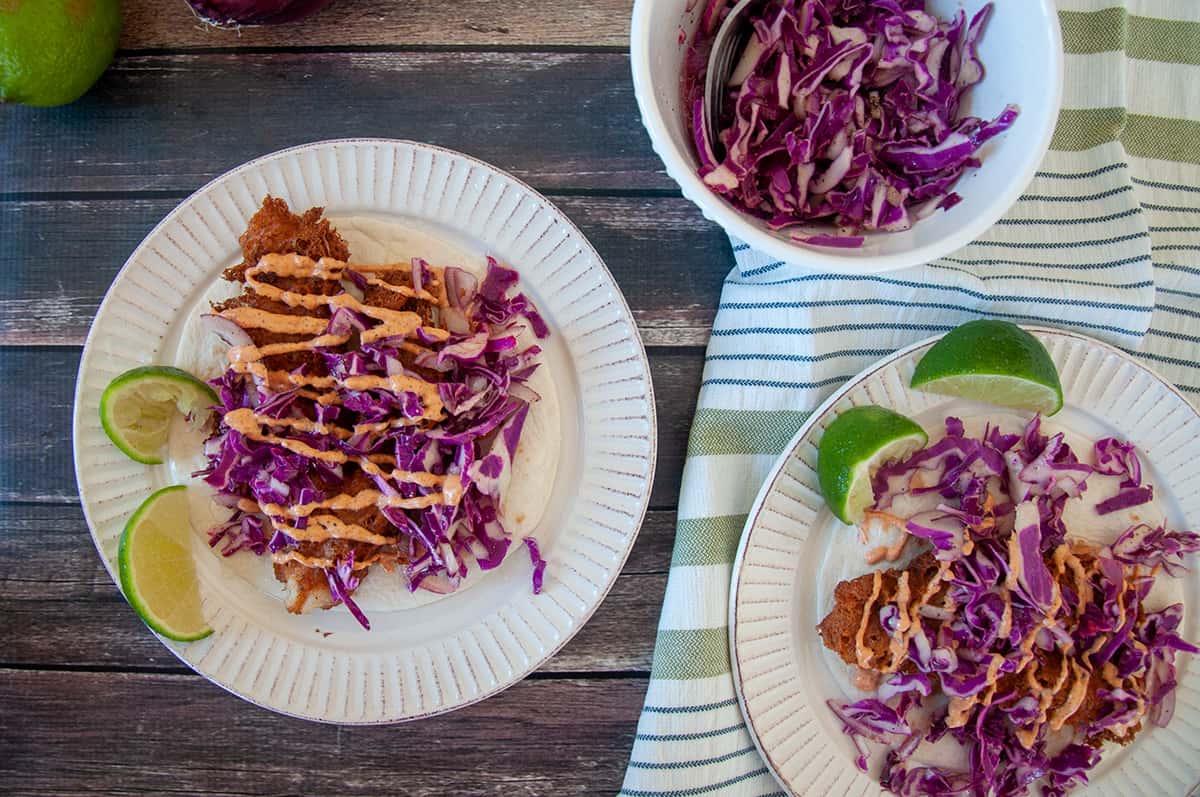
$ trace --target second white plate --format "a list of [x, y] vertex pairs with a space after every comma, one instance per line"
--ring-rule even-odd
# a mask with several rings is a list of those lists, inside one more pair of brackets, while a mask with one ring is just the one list
[[[852, 406], [878, 404], [914, 418], [930, 431], [940, 428], [946, 415], [986, 413], [986, 406], [914, 391], [908, 387], [916, 363], [934, 341], [928, 340], [897, 352], [859, 374], [822, 404], [796, 434], [765, 483], [752, 507], [734, 566], [730, 603], [730, 644], [735, 685], [747, 725], [762, 756], [779, 782], [792, 794], [857, 796], [883, 794], [878, 782], [854, 767], [855, 749], [824, 701], [858, 699], [850, 688], [844, 663], [824, 648], [815, 628], [831, 607], [837, 581], [868, 571], [854, 538], [823, 504], [816, 472], [817, 446], [822, 432], [838, 413]], [[1029, 328], [1046, 346], [1059, 369], [1066, 406], [1053, 420], [1060, 426], [1092, 439], [1115, 435], [1138, 446], [1164, 512], [1174, 527], [1196, 530], [1200, 517], [1200, 414], [1178, 391], [1125, 353], [1088, 337], [1060, 330]], [[1086, 795], [1187, 794], [1200, 777], [1200, 670], [1192, 656], [1181, 654], [1176, 658], [1179, 680], [1175, 715], [1168, 728], [1149, 728], [1126, 749], [1110, 745], [1092, 775]], [[1183, 580], [1185, 615], [1181, 633], [1189, 640], [1199, 639], [1196, 607], [1200, 605], [1200, 575], [1193, 571]]]

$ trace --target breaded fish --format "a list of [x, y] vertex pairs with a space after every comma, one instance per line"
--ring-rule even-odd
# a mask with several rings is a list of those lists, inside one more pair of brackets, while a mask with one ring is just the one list
[[[345, 262], [350, 257], [347, 244], [323, 215], [323, 208], [314, 207], [299, 215], [292, 213], [284, 200], [267, 196], [240, 239], [243, 261], [222, 273], [226, 280], [245, 283], [246, 271], [270, 254], [295, 254], [318, 260], [323, 257]], [[409, 553], [397, 544], [381, 545], [337, 539], [315, 542], [301, 541], [286, 554], [292, 558], [274, 563], [275, 577], [286, 586], [287, 609], [295, 614], [333, 605], [325, 568], [353, 553], [355, 562], [354, 577], [362, 578], [372, 562], [388, 567], [407, 563]], [[293, 307], [245, 289], [240, 295], [212, 307], [215, 313], [238, 307], [251, 307], [273, 313], [328, 319], [330, 312], [326, 305], [315, 308]], [[364, 291], [365, 302], [383, 307], [417, 312], [429, 323], [437, 314], [430, 302], [400, 295], [385, 285], [369, 285]], [[271, 355], [263, 359], [269, 370], [291, 371], [303, 366], [309, 375], [328, 375], [326, 360], [319, 351], [307, 350]], [[337, 520], [400, 541], [400, 534], [375, 506], [362, 509], [343, 509], [330, 512]], [[290, 292], [331, 296], [344, 291], [338, 280], [284, 278], [269, 273], [257, 276], [260, 281]], [[328, 492], [354, 494], [375, 488], [374, 482], [353, 462], [344, 464], [341, 484], [331, 479], [319, 486]], [[254, 327], [245, 330], [256, 346], [310, 340], [311, 335], [274, 332]], [[395, 269], [371, 274], [377, 279], [395, 285], [412, 286], [411, 270]], [[441, 378], [438, 372], [415, 367], [411, 360], [414, 354], [405, 352], [406, 365], [431, 382]], [[441, 291], [441, 273], [435, 270], [431, 281]]]
[[[863, 647], [869, 650], [875, 662], [886, 660], [891, 638], [880, 622], [878, 607], [895, 602], [902, 573], [907, 572], [910, 591], [913, 595], [921, 594], [940, 568], [932, 552], [926, 552], [917, 557], [905, 568], [890, 568], [880, 572], [880, 589], [876, 592], [874, 571], [836, 584], [834, 595], [834, 606], [816, 628], [824, 645], [850, 666], [859, 666], [857, 639], [869, 602], [872, 608], [867, 616], [863, 633]], [[1026, 670], [999, 677], [995, 694], [1029, 691], [1028, 677], [1036, 678], [1038, 683], [1051, 688], [1057, 683], [1066, 660], [1062, 653], [1057, 650], [1043, 653], [1032, 676]], [[1105, 704], [1097, 692], [1106, 687], [1099, 675], [1086, 673], [1086, 695], [1065, 722], [1076, 728], [1085, 728], [1098, 718]], [[1097, 747], [1109, 740], [1125, 745], [1132, 741], [1141, 727], [1140, 722], [1118, 732], [1106, 730], [1087, 739], [1087, 744]], [[1050, 712], [1064, 705], [1068, 698], [1069, 688], [1055, 690]], [[930, 637], [936, 636], [936, 621], [926, 619], [924, 625]], [[912, 660], [907, 660], [899, 668], [903, 673], [917, 670]], [[1063, 586], [1071, 587], [1070, 574], [1064, 574], [1059, 582]], [[939, 606], [943, 588], [929, 604]]]

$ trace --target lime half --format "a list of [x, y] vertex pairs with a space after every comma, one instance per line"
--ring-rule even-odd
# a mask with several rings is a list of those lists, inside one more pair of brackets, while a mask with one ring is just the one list
[[132, 369], [115, 378], [106, 388], [100, 399], [100, 416], [102, 425], [110, 440], [125, 454], [136, 461], [147, 464], [162, 463], [162, 452], [167, 440], [171, 421], [177, 412], [191, 414], [218, 403], [218, 397], [207, 384], [181, 369], [167, 366], [145, 366]]
[[817, 471], [823, 497], [833, 513], [845, 523], [856, 525], [864, 521], [864, 511], [875, 503], [871, 482], [873, 473], [886, 464], [904, 458], [929, 442], [925, 431], [909, 418], [878, 406], [869, 405], [849, 409], [841, 413], [826, 429], [819, 444]]
[[150, 628], [167, 638], [178, 641], [192, 641], [204, 638], [212, 633], [202, 614], [198, 581], [189, 545], [190, 528], [185, 484], [160, 489], [145, 500], [126, 524], [120, 542], [118, 558], [121, 588], [132, 607]]
[[961, 325], [947, 334], [930, 348], [917, 364], [911, 382], [912, 387], [921, 391], [987, 402], [998, 406], [1039, 412], [1050, 416], [1061, 409], [1063, 402], [1062, 388], [1056, 367], [1045, 347], [1031, 334], [1012, 323], [994, 320], [977, 320]]

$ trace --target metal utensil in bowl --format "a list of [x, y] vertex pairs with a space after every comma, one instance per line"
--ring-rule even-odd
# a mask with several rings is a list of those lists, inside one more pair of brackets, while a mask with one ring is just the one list
[[707, 66], [704, 95], [703, 116], [704, 133], [714, 154], [723, 153], [717, 127], [728, 91], [727, 83], [747, 44], [754, 31], [746, 11], [754, 0], [740, 0], [731, 10], [722, 23], [714, 39]]

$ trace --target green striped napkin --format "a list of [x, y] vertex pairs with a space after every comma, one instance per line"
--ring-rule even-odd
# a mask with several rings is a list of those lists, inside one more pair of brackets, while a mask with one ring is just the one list
[[772, 261], [734, 240], [735, 267], [726, 280], [712, 335], [682, 483], [677, 536], [647, 695], [621, 794], [627, 797], [686, 797], [692, 795], [761, 795], [782, 793], [756, 751], [743, 724], [729, 668], [727, 605], [732, 562], [748, 509], [774, 460], [813, 408], [837, 385], [899, 347], [981, 316], [1068, 327], [1094, 335], [1136, 354], [1200, 403], [1200, 67], [1200, 3], [1196, 0], [1059, 0], [1067, 68], [1063, 107], [1051, 149], [1037, 177], [1008, 215], [978, 241], [949, 257], [918, 268], [882, 276], [817, 273]]

